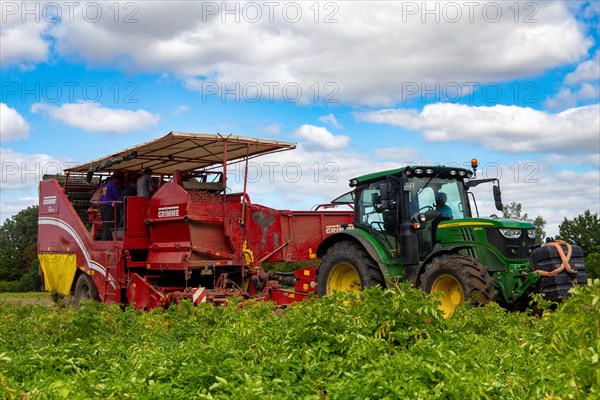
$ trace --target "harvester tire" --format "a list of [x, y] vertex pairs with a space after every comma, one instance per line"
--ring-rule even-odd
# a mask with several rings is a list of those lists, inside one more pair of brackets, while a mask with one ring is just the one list
[[349, 241], [340, 241], [329, 248], [323, 257], [317, 271], [317, 278], [316, 276], [317, 288], [316, 290], [319, 297], [330, 295], [334, 291], [341, 291], [359, 293], [366, 288], [378, 285], [385, 289], [385, 281], [381, 272], [377, 264], [362, 246], [357, 243]]
[[74, 301], [75, 308], [79, 308], [81, 301], [87, 300], [91, 300], [100, 301], [100, 299], [97, 288], [94, 283], [91, 277], [87, 274], [81, 273], [78, 278], [75, 286]]
[[494, 300], [497, 294], [493, 280], [485, 267], [480, 264], [478, 260], [456, 254], [446, 254], [435, 258], [426, 267], [420, 278], [420, 288], [427, 293], [442, 293], [440, 309], [448, 316], [460, 305], [468, 301], [471, 306], [482, 305]]

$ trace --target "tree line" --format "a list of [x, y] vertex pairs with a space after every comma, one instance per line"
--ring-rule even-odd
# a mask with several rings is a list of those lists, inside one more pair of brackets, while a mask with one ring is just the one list
[[39, 270], [39, 262], [37, 256], [38, 207], [32, 206], [21, 211], [10, 218], [6, 219], [0, 228], [0, 292], [10, 292], [37, 291], [41, 290], [41, 280]]

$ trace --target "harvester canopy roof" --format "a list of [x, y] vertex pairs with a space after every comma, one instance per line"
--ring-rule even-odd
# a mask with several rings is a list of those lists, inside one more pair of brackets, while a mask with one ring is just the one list
[[221, 165], [225, 162], [232, 163], [256, 156], [295, 148], [295, 143], [234, 135], [175, 132], [171, 132], [159, 138], [66, 170], [66, 172], [77, 172], [84, 173], [104, 171], [108, 172], [119, 171], [129, 171], [138, 172], [150, 167], [155, 174], [173, 174], [175, 170], [190, 170], [206, 168]]

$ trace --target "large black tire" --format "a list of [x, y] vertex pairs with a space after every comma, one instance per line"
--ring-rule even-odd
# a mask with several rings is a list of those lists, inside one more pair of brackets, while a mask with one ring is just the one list
[[94, 283], [91, 277], [87, 274], [81, 273], [78, 278], [75, 286], [74, 301], [75, 308], [79, 308], [80, 302], [86, 300], [91, 300], [100, 301], [100, 299], [97, 288]]
[[317, 293], [320, 297], [330, 295], [334, 291], [343, 291], [359, 293], [366, 288], [380, 285], [383, 289], [385, 286], [385, 281], [381, 272], [377, 264], [362, 246], [354, 242], [348, 241], [342, 241], [335, 244], [327, 250], [326, 254], [322, 258], [321, 262], [317, 270], [317, 275], [316, 279], [317, 285]]
[[497, 294], [493, 281], [486, 268], [475, 259], [457, 254], [446, 254], [434, 258], [431, 263], [426, 266], [420, 277], [420, 288], [427, 293], [442, 293], [440, 309], [448, 316], [459, 306], [466, 302], [473, 306], [485, 304], [494, 300]]

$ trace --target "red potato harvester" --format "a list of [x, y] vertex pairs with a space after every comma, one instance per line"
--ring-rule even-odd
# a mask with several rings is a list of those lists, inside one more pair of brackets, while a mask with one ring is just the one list
[[[248, 161], [255, 157], [296, 148], [294, 143], [230, 135], [171, 132], [165, 136], [67, 170], [64, 175], [51, 177], [40, 182], [38, 250], [46, 290], [66, 294], [74, 293], [76, 305], [83, 299], [93, 299], [108, 303], [132, 304], [141, 309], [161, 307], [188, 297], [195, 303], [206, 302], [225, 303], [228, 296], [235, 295], [248, 299], [273, 300], [280, 306], [301, 300], [315, 289], [315, 266], [300, 269], [291, 275], [265, 273], [261, 263], [314, 260], [318, 246], [326, 237], [353, 223], [352, 209], [340, 210], [331, 205], [321, 205], [314, 211], [278, 210], [252, 203], [247, 192]], [[109, 224], [113, 240], [101, 240], [103, 227], [100, 210], [102, 183], [115, 173], [125, 181], [135, 181], [146, 167], [151, 169], [157, 190], [151, 197], [131, 196], [112, 202], [114, 220]], [[244, 166], [243, 192], [230, 194], [227, 189], [227, 170], [234, 162]], [[279, 284], [285, 280], [294, 284], [293, 289], [284, 289]]]

